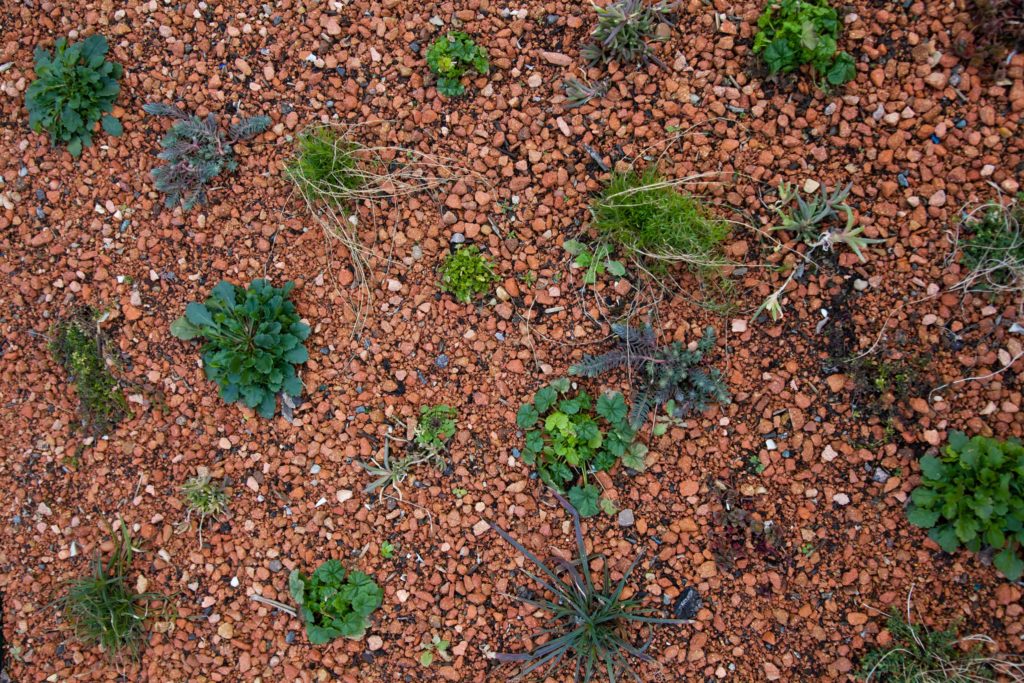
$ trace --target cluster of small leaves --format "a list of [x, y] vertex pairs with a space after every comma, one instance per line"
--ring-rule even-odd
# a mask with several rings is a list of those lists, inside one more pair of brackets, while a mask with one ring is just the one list
[[294, 286], [290, 281], [281, 288], [272, 287], [266, 280], [256, 279], [245, 289], [224, 281], [214, 287], [206, 303], [188, 303], [185, 314], [171, 325], [172, 335], [184, 340], [203, 337], [202, 356], [206, 376], [218, 384], [221, 398], [227, 402], [241, 401], [264, 417], [272, 418], [276, 411], [276, 395], [282, 393], [285, 404], [302, 394], [302, 383], [296, 375], [294, 366], [308, 361], [308, 353], [302, 342], [308, 337], [310, 329], [300, 318], [288, 297]]
[[176, 106], [160, 103], [147, 103], [142, 108], [151, 115], [169, 117], [175, 120], [167, 134], [159, 141], [163, 151], [156, 156], [167, 163], [152, 170], [152, 176], [157, 190], [166, 194], [165, 206], [172, 208], [180, 203], [186, 211], [198, 204], [205, 204], [207, 187], [211, 180], [223, 172], [233, 172], [237, 167], [233, 148], [237, 142], [254, 137], [270, 127], [271, 119], [265, 115], [244, 118], [229, 127], [226, 134], [219, 128], [214, 114], [210, 114], [204, 119], [188, 114]]
[[181, 488], [182, 496], [190, 513], [199, 514], [201, 522], [207, 517], [216, 517], [225, 513], [228, 507], [228, 497], [221, 482], [215, 482], [209, 474], [201, 474], [189, 479]]
[[667, 37], [657, 35], [658, 24], [668, 23], [677, 3], [663, 0], [651, 5], [647, 0], [614, 0], [605, 7], [593, 6], [598, 18], [592, 36], [595, 41], [581, 47], [581, 56], [590, 64], [617, 62], [624, 64], [653, 62], [662, 64], [655, 54], [650, 43], [656, 41], [664, 41]]
[[284, 174], [292, 181], [307, 200], [312, 201], [320, 200], [334, 204], [340, 203], [343, 198], [364, 185], [364, 175], [360, 172], [357, 155], [358, 145], [341, 137], [334, 129], [326, 126], [317, 126], [304, 132], [298, 137], [296, 156], [288, 162]]
[[971, 643], [966, 649], [961, 647], [962, 640], [954, 628], [943, 630], [932, 630], [922, 625], [908, 623], [898, 609], [894, 608], [888, 614], [886, 627], [892, 637], [892, 643], [888, 647], [869, 650], [861, 660], [857, 677], [869, 683], [966, 683], [976, 681], [992, 681], [996, 680], [988, 658], [978, 642]]
[[80, 404], [81, 423], [86, 430], [94, 434], [100, 434], [109, 431], [128, 414], [127, 402], [118, 382], [109, 369], [104, 356], [104, 338], [100, 333], [91, 312], [82, 312], [56, 325], [52, 331], [50, 350], [75, 384]]
[[963, 546], [974, 552], [989, 548], [995, 551], [993, 562], [997, 569], [1012, 580], [1017, 580], [1024, 572], [1024, 561], [1021, 550], [1024, 545], [1024, 446], [1017, 440], [1002, 441], [984, 436], [969, 438], [961, 432], [952, 431], [942, 456], [925, 455], [920, 461], [922, 480], [912, 493], [906, 516], [912, 524], [929, 530], [929, 537], [950, 554]]
[[576, 240], [568, 240], [563, 243], [564, 249], [571, 255], [575, 257], [573, 262], [575, 266], [584, 269], [583, 284], [595, 284], [599, 276], [607, 272], [617, 278], [626, 276], [627, 270], [621, 261], [611, 259], [612, 249], [611, 245], [602, 242], [593, 248]]
[[611, 84], [606, 80], [591, 82], [582, 80], [572, 77], [564, 79], [563, 88], [565, 92], [567, 108], [575, 108], [583, 105], [594, 99], [603, 97], [608, 91]]
[[168, 603], [169, 597], [153, 592], [137, 592], [128, 576], [134, 553], [130, 533], [122, 522], [119, 534], [113, 536], [114, 548], [105, 564], [98, 555], [92, 574], [71, 582], [66, 593], [57, 601], [77, 638], [89, 646], [99, 645], [111, 659], [125, 652], [133, 659], [137, 659], [147, 638], [145, 622], [151, 614], [150, 602]]
[[1024, 192], [1007, 204], [991, 203], [981, 208], [981, 217], [966, 221], [965, 227], [970, 235], [960, 243], [963, 265], [973, 273], [972, 284], [981, 289], [1024, 288]]
[[483, 295], [489, 292], [493, 283], [499, 280], [489, 259], [483, 256], [475, 245], [460, 246], [447, 255], [441, 267], [441, 286], [443, 290], [452, 293], [459, 302], [468, 303], [476, 296]]
[[[799, 189], [787, 183], [779, 185], [779, 200], [773, 208], [782, 220], [782, 225], [773, 227], [772, 230], [785, 230], [793, 233], [809, 247], [830, 251], [834, 243], [846, 244], [857, 256], [861, 263], [865, 261], [862, 249], [868, 245], [884, 241], [862, 237], [863, 226], [854, 227], [855, 219], [853, 210], [846, 202], [853, 183], [829, 193], [823, 184], [819, 185], [819, 192], [809, 200], [804, 198]], [[835, 224], [840, 221], [840, 211], [845, 217], [845, 225], [840, 229], [835, 229]]]
[[[563, 377], [536, 392], [533, 402], [521, 405], [517, 415], [517, 425], [525, 431], [525, 443], [522, 455], [524, 462], [535, 466], [542, 480], [558, 492], [566, 492], [570, 500], [582, 516], [589, 517], [600, 512], [599, 489], [587, 480], [591, 472], [609, 470], [620, 457], [626, 466], [638, 471], [644, 470], [646, 450], [641, 444], [633, 444], [635, 433], [626, 420], [628, 408], [622, 395], [617, 392], [603, 394], [594, 405], [590, 396], [582, 390], [570, 397], [571, 382]], [[596, 418], [601, 417], [607, 426], [603, 431]]]
[[438, 635], [433, 635], [430, 641], [419, 645], [420, 649], [424, 650], [419, 657], [419, 661], [422, 666], [429, 667], [438, 656], [444, 661], [451, 661], [452, 658], [448, 651], [450, 644], [449, 640], [440, 638]]
[[456, 432], [456, 418], [458, 414], [455, 409], [443, 404], [433, 406], [422, 406], [414, 437], [417, 445], [426, 451], [433, 453], [438, 453], [444, 450], [447, 442]]
[[[603, 554], [588, 554], [582, 531], [579, 513], [559, 495], [558, 500], [572, 516], [578, 557], [575, 562], [555, 557], [551, 567], [491, 521], [490, 527], [539, 570], [539, 575], [524, 569], [524, 574], [540, 586], [544, 593], [537, 597], [524, 597], [520, 591], [515, 592], [519, 600], [551, 615], [533, 639], [545, 641], [527, 654], [499, 653], [494, 658], [501, 663], [520, 663], [524, 666], [514, 680], [522, 679], [547, 667], [550, 675], [564, 661], [572, 667], [575, 683], [589, 683], [603, 671], [609, 682], [613, 683], [625, 673], [637, 682], [641, 680], [631, 665], [630, 657], [649, 663], [655, 660], [646, 653], [653, 637], [635, 645], [628, 631], [630, 626], [675, 625], [689, 623], [683, 619], [657, 617], [654, 609], [642, 607], [637, 598], [624, 599], [623, 594], [635, 569], [643, 558], [642, 550], [617, 582], [613, 582], [608, 560]], [[602, 562], [603, 572], [601, 583], [596, 582], [590, 566], [596, 560]]]
[[340, 562], [332, 559], [324, 562], [308, 578], [298, 570], [292, 570], [289, 579], [289, 589], [292, 597], [299, 609], [310, 643], [315, 645], [324, 644], [338, 637], [359, 640], [364, 636], [370, 616], [382, 603], [383, 591], [371, 577], [359, 571], [347, 572]]
[[462, 77], [471, 71], [486, 75], [489, 71], [489, 63], [486, 49], [477, 45], [465, 32], [451, 32], [436, 39], [427, 51], [426, 60], [429, 68], [438, 77], [437, 88], [440, 93], [448, 97], [457, 97], [464, 94], [465, 86], [461, 81]]
[[840, 85], [853, 79], [856, 75], [856, 66], [853, 58], [846, 52], [837, 52], [837, 43], [841, 24], [836, 11], [830, 5], [828, 0], [771, 0], [758, 19], [758, 27], [753, 48], [754, 54], [761, 54], [771, 74], [789, 73], [808, 63], [816, 73], [831, 85]]
[[629, 425], [638, 430], [647, 418], [651, 410], [673, 401], [674, 417], [681, 418], [693, 412], [704, 410], [710, 402], [728, 403], [730, 398], [719, 371], [713, 368], [708, 370], [699, 367], [704, 355], [715, 348], [714, 328], [708, 327], [693, 351], [687, 348], [677, 341], [665, 346], [658, 346], [655, 333], [649, 325], [639, 328], [619, 324], [611, 326], [618, 339], [618, 346], [610, 352], [597, 356], [589, 356], [570, 368], [570, 374], [595, 377], [614, 368], [629, 367], [633, 393], [633, 407], [629, 417]]
[[36, 78], [26, 90], [26, 104], [29, 114], [29, 124], [35, 132], [45, 130], [50, 133], [51, 144], [64, 143], [73, 157], [79, 157], [84, 146], [91, 146], [93, 128], [99, 120], [104, 131], [117, 137], [123, 132], [121, 123], [110, 113], [120, 89], [118, 83], [123, 71], [121, 64], [105, 61], [109, 45], [102, 35], [93, 35], [80, 42], [69, 45], [66, 38], [57, 39], [53, 54], [38, 46], [34, 52]]
[[436, 457], [436, 453], [409, 453], [401, 457], [393, 459], [391, 455], [390, 439], [386, 438], [381, 460], [372, 459], [368, 462], [364, 461], [357, 461], [358, 465], [375, 478], [364, 488], [364, 493], [371, 493], [377, 491], [380, 498], [384, 496], [386, 490], [391, 487], [401, 500], [402, 494], [400, 486], [408, 477], [415, 466]]

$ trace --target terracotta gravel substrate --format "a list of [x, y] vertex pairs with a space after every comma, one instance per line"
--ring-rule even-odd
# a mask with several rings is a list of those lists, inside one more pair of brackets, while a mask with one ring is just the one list
[[[840, 249], [792, 283], [778, 324], [748, 318], [782, 278], [772, 266], [796, 260], [749, 228], [736, 228], [728, 244], [735, 309], [716, 313], [692, 274], [658, 295], [656, 327], [663, 340], [695, 341], [707, 324], [720, 334], [712, 362], [722, 368], [733, 398], [649, 441], [650, 467], [634, 476], [619, 467], [600, 479], [606, 495], [635, 516], [631, 527], [604, 515], [585, 521], [589, 540], [618, 576], [642, 548], [648, 554], [631, 587], [651, 605], [668, 609], [688, 586], [704, 601], [693, 624], [655, 629], [651, 664], [637, 668], [644, 681], [846, 681], [867, 649], [890, 641], [883, 613], [913, 591], [916, 614], [926, 624], [988, 634], [1007, 652], [1024, 653], [1023, 590], [967, 551], [948, 556], [904, 519], [903, 505], [919, 478], [918, 458], [956, 429], [1005, 437], [1024, 435], [1019, 363], [992, 377], [929, 392], [942, 384], [995, 371], [1020, 352], [1023, 338], [1010, 332], [1020, 302], [948, 291], [963, 276], [949, 241], [962, 208], [1017, 191], [1024, 162], [1024, 55], [1016, 55], [999, 79], [984, 78], [955, 55], [952, 41], [967, 29], [967, 13], [932, 3], [846, 2], [843, 45], [858, 61], [857, 80], [826, 94], [804, 76], [775, 82], [762, 77], [750, 52], [759, 3], [684, 2], [670, 40], [656, 48], [666, 67], [608, 68], [609, 94], [574, 110], [563, 106], [562, 79], [587, 72], [578, 54], [594, 21], [588, 2], [390, 1], [165, 4], [150, 2], [6, 3], [2, 6], [0, 170], [0, 394], [2, 401], [0, 584], [10, 679], [17, 681], [494, 681], [509, 676], [486, 653], [524, 650], [541, 616], [509, 596], [525, 585], [522, 558], [479, 523], [490, 518], [538, 554], [569, 556], [574, 547], [568, 516], [512, 450], [522, 446], [514, 415], [520, 404], [611, 334], [599, 315], [648, 296], [610, 278], [585, 288], [560, 244], [586, 229], [589, 201], [615, 168], [638, 158], [658, 159], [666, 177], [709, 174], [688, 189], [764, 232], [776, 218], [764, 203], [780, 181], [853, 185], [850, 201], [871, 245], [865, 264]], [[197, 347], [171, 337], [169, 324], [222, 278], [244, 284], [257, 277], [298, 283], [292, 299], [313, 330], [301, 374], [307, 393], [291, 424], [223, 403], [199, 366]], [[458, 160], [450, 181], [439, 190], [358, 207], [360, 238], [374, 249], [367, 292], [358, 289], [347, 252], [325, 236], [281, 173], [302, 127], [329, 120], [354, 126], [361, 143], [399, 146]], [[72, 638], [52, 602], [66, 581], [86, 572], [119, 515], [130, 524], [142, 548], [133, 571], [175, 598], [177, 614], [156, 625], [140, 662], [124, 672]], [[23, 103], [36, 44], [102, 32], [125, 71], [115, 113], [125, 125], [122, 138], [100, 135], [78, 160], [29, 129]], [[238, 146], [238, 172], [218, 179], [208, 207], [166, 211], [149, 175], [165, 123], [140, 110], [149, 101], [173, 101], [201, 114], [271, 116], [271, 130]], [[133, 416], [108, 435], [90, 441], [74, 429], [77, 395], [45, 345], [53, 321], [82, 304], [110, 311], [104, 328], [116, 346]], [[250, 599], [255, 594], [289, 603], [287, 574], [330, 558], [373, 575], [386, 594], [365, 641], [309, 646], [299, 620]], [[385, 435], [437, 402], [460, 410], [446, 472], [423, 466], [403, 488], [404, 502], [365, 494], [368, 475], [354, 463], [379, 454]], [[431, 17], [473, 34], [490, 52], [492, 73], [473, 79], [463, 100], [439, 98], [422, 56], [438, 30]], [[436, 268], [456, 233], [489, 252], [503, 281], [497, 294], [476, 305], [458, 304], [438, 290]], [[178, 490], [199, 466], [230, 482], [230, 513], [204, 528], [202, 549]], [[866, 391], [833, 357], [870, 351], [872, 357], [919, 367], [908, 395]], [[727, 498], [772, 533], [728, 532], [721, 518]], [[452, 661], [421, 667], [418, 646], [435, 635], [451, 640]], [[391, 560], [379, 553], [385, 539], [397, 548]], [[586, 381], [592, 395], [608, 382]]]

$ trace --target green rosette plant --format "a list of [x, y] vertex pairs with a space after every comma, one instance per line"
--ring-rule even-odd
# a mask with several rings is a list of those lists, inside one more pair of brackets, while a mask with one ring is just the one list
[[80, 42], [69, 44], [66, 38], [57, 39], [52, 53], [41, 47], [37, 47], [34, 54], [36, 79], [27, 87], [25, 100], [30, 126], [36, 132], [47, 131], [50, 135], [51, 144], [64, 143], [73, 157], [80, 157], [83, 147], [92, 145], [92, 134], [96, 123], [100, 122], [104, 131], [118, 137], [123, 131], [121, 123], [109, 113], [120, 90], [118, 82], [123, 72], [122, 65], [105, 60], [108, 49], [107, 40], [101, 35], [92, 35]]
[[347, 572], [340, 562], [332, 559], [324, 562], [308, 578], [298, 570], [292, 570], [289, 579], [289, 589], [292, 597], [299, 609], [310, 643], [315, 645], [324, 644], [338, 637], [360, 640], [365, 634], [370, 615], [382, 605], [383, 591], [371, 577], [359, 571]]
[[301, 322], [293, 303], [287, 299], [295, 284], [290, 281], [281, 288], [272, 287], [266, 280], [256, 279], [247, 289], [224, 281], [214, 287], [206, 303], [189, 303], [184, 315], [171, 325], [171, 334], [185, 341], [200, 337], [205, 339], [201, 352], [206, 376], [218, 384], [221, 398], [227, 402], [241, 401], [264, 417], [273, 417], [276, 411], [276, 395], [281, 393], [286, 404], [291, 406], [291, 398], [300, 396], [303, 388], [293, 366], [308, 361], [308, 353], [303, 343], [310, 333], [309, 326]]
[[949, 442], [940, 456], [927, 455], [921, 458], [922, 481], [912, 492], [906, 515], [911, 524], [929, 530], [929, 537], [942, 547], [944, 551], [952, 553], [962, 546], [974, 552], [990, 549], [994, 552], [993, 565], [1011, 580], [1018, 580], [1024, 571], [1021, 549], [1024, 542], [1024, 446], [1016, 440], [1001, 441], [991, 437], [977, 436], [969, 438], [962, 432], [954, 431], [949, 434]]
[[[608, 470], [621, 458], [626, 466], [638, 471], [644, 470], [645, 447], [633, 443], [635, 432], [627, 418], [629, 411], [621, 392], [605, 393], [594, 403], [589, 395], [581, 390], [570, 396], [571, 384], [568, 379], [562, 378], [536, 392], [533, 402], [521, 405], [517, 415], [517, 425], [525, 431], [525, 443], [522, 453], [523, 461], [536, 467], [542, 481], [560, 493], [565, 493], [574, 507], [584, 517], [594, 516], [601, 509], [599, 491], [589, 477], [593, 472]], [[596, 418], [602, 418], [606, 426], [602, 428]]]

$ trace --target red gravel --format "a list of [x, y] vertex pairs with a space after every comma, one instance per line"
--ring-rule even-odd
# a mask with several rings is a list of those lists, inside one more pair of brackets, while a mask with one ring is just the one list
[[[560, 244], [586, 225], [588, 198], [607, 178], [585, 150], [588, 145], [609, 164], [660, 153], [665, 175], [718, 174], [698, 191], [764, 227], [773, 220], [760, 198], [780, 181], [854, 182], [851, 199], [867, 236], [886, 240], [870, 249], [866, 265], [845, 253], [791, 288], [780, 323], [743, 322], [781, 278], [760, 265], [781, 260], [753, 230], [737, 229], [728, 252], [748, 267], [734, 274], [736, 309], [723, 317], [694, 303], [700, 289], [689, 274], [660, 301], [657, 321], [662, 337], [693, 341], [706, 323], [720, 331], [719, 355], [734, 399], [651, 442], [652, 465], [645, 474], [611, 473], [607, 495], [636, 514], [629, 529], [604, 516], [585, 523], [595, 549], [620, 572], [642, 546], [649, 556], [634, 585], [657, 606], [691, 584], [704, 599], [696, 624], [657, 629], [652, 651], [663, 668], [640, 667], [644, 680], [846, 680], [866, 648], [887, 640], [881, 612], [913, 595], [922, 621], [993, 635], [1008, 652], [1024, 651], [1021, 591], [971, 554], [946, 555], [903, 519], [902, 505], [917, 479], [917, 458], [953, 430], [1023, 436], [1019, 368], [929, 394], [937, 385], [999, 369], [1022, 345], [1008, 330], [1019, 303], [948, 292], [960, 276], [947, 237], [962, 207], [1017, 190], [1024, 157], [1024, 55], [1015, 56], [1004, 81], [983, 80], [951, 50], [968, 16], [924, 4], [847, 3], [844, 47], [859, 58], [857, 81], [830, 94], [804, 79], [777, 85], [754, 75], [750, 47], [758, 3], [686, 3], [670, 42], [657, 48], [668, 68], [612, 69], [609, 95], [576, 110], [562, 107], [560, 81], [581, 68], [578, 53], [594, 18], [587, 3], [528, 1], [522, 19], [492, 2], [159, 3], [154, 0], [113, 10], [108, 2], [11, 4], [0, 7], [3, 106], [0, 208], [3, 437], [0, 566], [4, 629], [13, 680], [116, 680], [116, 669], [69, 637], [51, 603], [65, 580], [81, 575], [120, 514], [144, 546], [134, 568], [154, 589], [176, 594], [177, 616], [157, 629], [132, 680], [493, 681], [505, 676], [484, 653], [523, 649], [537, 615], [512, 599], [522, 560], [477, 523], [491, 517], [540, 554], [573, 550], [567, 518], [510, 449], [520, 445], [513, 416], [520, 403], [603, 338]], [[199, 366], [195, 347], [170, 337], [168, 324], [221, 278], [244, 283], [256, 277], [299, 283], [293, 298], [313, 329], [303, 378], [309, 396], [292, 424], [221, 403]], [[462, 179], [443, 191], [360, 208], [361, 236], [377, 251], [361, 330], [355, 325], [358, 294], [345, 252], [326, 240], [280, 173], [301, 127], [333, 118], [358, 125], [364, 143], [397, 145], [463, 160]], [[37, 43], [99, 31], [126, 70], [117, 110], [126, 135], [102, 137], [77, 160], [28, 129], [23, 100]], [[240, 169], [212, 192], [210, 206], [187, 213], [164, 211], [148, 177], [163, 124], [142, 114], [143, 102], [177, 100], [197, 112], [270, 114], [273, 129], [239, 149]], [[51, 322], [82, 303], [111, 310], [107, 331], [123, 355], [135, 415], [106, 437], [85, 443], [72, 429], [76, 396], [45, 346]], [[298, 620], [252, 602], [251, 594], [287, 601], [287, 573], [332, 557], [374, 575], [386, 593], [367, 640], [309, 647]], [[388, 427], [442, 401], [461, 412], [449, 472], [420, 469], [402, 504], [361, 494], [368, 477], [353, 461], [377, 454]], [[492, 75], [477, 78], [464, 100], [439, 99], [410, 43], [430, 44], [433, 15], [478, 37], [491, 53]], [[462, 233], [493, 255], [509, 298], [472, 307], [438, 294], [436, 268], [454, 233]], [[875, 357], [922, 364], [910, 397], [875, 396], [855, 411], [857, 379], [827, 359], [870, 349]], [[177, 488], [201, 466], [231, 480], [231, 515], [203, 533], [176, 531], [185, 514]], [[722, 486], [778, 535], [772, 550], [749, 534], [729, 559], [713, 543], [721, 535]], [[416, 647], [435, 633], [452, 641], [454, 660], [422, 669]], [[392, 560], [379, 556], [384, 539], [399, 549]], [[500, 210], [518, 196], [514, 218]]]

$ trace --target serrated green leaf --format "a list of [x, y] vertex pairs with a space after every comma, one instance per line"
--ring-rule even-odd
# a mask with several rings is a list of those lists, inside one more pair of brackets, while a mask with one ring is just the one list
[[599, 502], [599, 492], [595, 485], [589, 485], [583, 486], [574, 486], [568, 491], [567, 496], [569, 501], [580, 515], [583, 518], [594, 516], [600, 511]]

